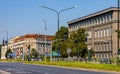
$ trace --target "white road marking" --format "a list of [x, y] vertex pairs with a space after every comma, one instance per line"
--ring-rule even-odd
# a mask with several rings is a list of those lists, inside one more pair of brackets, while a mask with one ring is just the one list
[[26, 71], [22, 69], [18, 69], [10, 68], [0, 68], [1, 69], [6, 71], [9, 72], [11, 71], [18, 74], [30, 74], [31, 72]]

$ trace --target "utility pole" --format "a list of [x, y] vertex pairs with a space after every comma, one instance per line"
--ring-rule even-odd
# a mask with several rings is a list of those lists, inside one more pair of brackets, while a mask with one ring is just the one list
[[[8, 49], [8, 31], [5, 30], [4, 32], [6, 32], [7, 38], [7, 42], [5, 39], [5, 45], [7, 45], [6, 52]], [[8, 56], [9, 54], [8, 52], [7, 57], [8, 58], [10, 57]]]
[[7, 51], [8, 49], [8, 31], [5, 30], [4, 32], [6, 32], [7, 36], [7, 41], [4, 42], [7, 44]]
[[45, 24], [45, 48], [44, 53], [45, 51], [44, 55], [45, 61], [46, 63], [46, 33], [47, 27], [47, 23], [45, 19], [43, 19], [43, 20]]
[[117, 51], [116, 56], [117, 54], [117, 65], [119, 65], [119, 6], [120, 8], [119, 0], [118, 1], [118, 43], [117, 41], [118, 46], [117, 49], [118, 47]]
[[27, 46], [28, 50], [28, 61], [30, 61], [31, 60], [30, 55], [30, 48], [31, 48], [30, 44]]

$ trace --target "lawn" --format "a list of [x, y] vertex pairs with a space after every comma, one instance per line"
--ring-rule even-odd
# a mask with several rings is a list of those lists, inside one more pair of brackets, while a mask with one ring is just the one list
[[120, 72], [120, 66], [109, 64], [102, 64], [94, 63], [80, 62], [40, 62], [36, 61], [32, 61], [30, 62], [26, 62], [24, 63], [31, 64], [44, 65], [48, 65], [59, 66], [66, 67], [79, 68], [92, 69], [102, 70], [109, 71], [115, 71]]

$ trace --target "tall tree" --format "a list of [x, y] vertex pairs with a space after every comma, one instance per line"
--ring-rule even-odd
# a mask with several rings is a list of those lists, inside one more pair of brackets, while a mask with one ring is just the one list
[[[70, 48], [71, 50], [71, 54], [70, 52], [71, 56], [78, 56], [79, 58], [79, 56], [83, 58], [85, 58], [87, 54], [87, 45], [85, 43], [85, 36], [86, 38], [87, 34], [85, 34], [85, 29], [81, 28], [76, 31], [78, 32], [73, 32], [68, 39], [68, 28], [63, 26], [62, 26], [59, 31], [59, 35], [58, 35], [58, 31], [56, 32], [55, 37], [55, 41], [53, 43], [53, 50], [59, 51], [58, 49], [58, 45], [60, 50], [60, 52], [62, 57], [67, 57], [68, 53], [67, 55], [67, 48]], [[59, 45], [58, 44], [58, 36], [59, 37], [60, 41], [59, 39]]]
[[94, 51], [92, 47], [89, 51], [88, 49], [88, 60], [91, 61], [93, 56], [94, 56]]
[[71, 56], [76, 56], [77, 51], [76, 48], [76, 44], [74, 42], [75, 36], [76, 38], [76, 34], [77, 33], [73, 32], [68, 39], [67, 46], [67, 47], [71, 49]]
[[79, 56], [83, 58], [85, 58], [87, 54], [87, 45], [85, 43], [85, 39], [87, 35], [85, 32], [85, 29], [83, 28], [79, 28], [78, 30], [70, 35], [69, 40], [70, 42], [68, 46], [71, 47], [72, 51], [72, 53], [71, 54], [79, 57]]
[[9, 50], [8, 48], [5, 55], [7, 59], [8, 58], [8, 54], [9, 56], [10, 59], [11, 57], [9, 54], [12, 53], [12, 51], [9, 47]]
[[68, 28], [64, 26], [61, 26], [58, 33], [58, 30], [55, 35], [55, 39], [58, 39], [59, 36], [59, 39], [64, 39], [64, 36], [67, 35], [68, 37]]
[[39, 54], [34, 48], [32, 48], [31, 53], [31, 57], [36, 58], [38, 58]]
[[[55, 51], [59, 51], [58, 48], [59, 47], [61, 56], [64, 57], [68, 56], [67, 55], [67, 51], [66, 53], [67, 49], [67, 43], [66, 42], [68, 38], [68, 28], [64, 26], [61, 26], [59, 30], [59, 35], [57, 30], [57, 33], [56, 31], [55, 37], [53, 43], [53, 48], [52, 46], [54, 52]], [[59, 40], [59, 46], [58, 44], [58, 38]]]

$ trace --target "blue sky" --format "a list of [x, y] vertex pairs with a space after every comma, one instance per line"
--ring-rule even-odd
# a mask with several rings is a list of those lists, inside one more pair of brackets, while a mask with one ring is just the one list
[[[110, 7], [116, 7], [117, 5], [117, 0], [0, 0], [0, 44], [3, 38], [6, 39], [6, 33], [4, 32], [5, 30], [8, 31], [9, 35], [9, 38], [20, 35], [20, 36], [26, 34], [30, 33], [34, 33], [45, 34], [54, 35], [57, 30], [57, 16], [55, 12], [42, 8], [38, 7], [38, 5], [43, 5], [54, 9], [59, 11], [60, 10], [74, 6], [78, 6], [77, 8], [66, 11], [61, 13], [60, 18], [60, 26], [67, 26], [67, 22], [84, 16]], [[45, 32], [45, 24], [42, 19], [45, 19], [47, 23], [47, 31]]]

